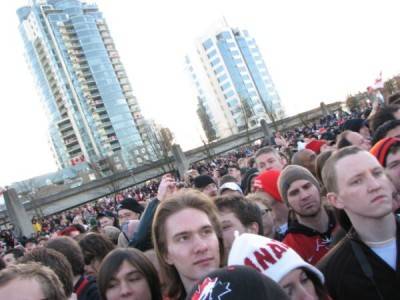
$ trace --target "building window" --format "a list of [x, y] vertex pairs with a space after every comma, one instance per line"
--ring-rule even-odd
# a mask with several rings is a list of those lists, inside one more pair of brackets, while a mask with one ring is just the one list
[[215, 59], [210, 62], [210, 63], [213, 67], [218, 64], [220, 63], [220, 59], [219, 58], [215, 58]]
[[208, 58], [210, 59], [216, 55], [217, 53], [218, 52], [214, 49], [215, 50], [209, 51], [211, 52], [207, 54]]
[[211, 39], [206, 40], [205, 42], [203, 42], [202, 46], [203, 44], [203, 47], [206, 51], [213, 46], [213, 43]]

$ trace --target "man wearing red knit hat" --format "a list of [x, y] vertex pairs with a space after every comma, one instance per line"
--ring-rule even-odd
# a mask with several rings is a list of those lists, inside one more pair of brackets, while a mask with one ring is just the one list
[[278, 189], [278, 184], [277, 184], [280, 173], [280, 171], [275, 169], [271, 169], [263, 172], [256, 178], [262, 190], [265, 195], [268, 202], [268, 206], [270, 207], [273, 214], [274, 220], [274, 224], [276, 231], [274, 238], [278, 240], [282, 240], [288, 228], [288, 216], [289, 210], [286, 204], [283, 202]]

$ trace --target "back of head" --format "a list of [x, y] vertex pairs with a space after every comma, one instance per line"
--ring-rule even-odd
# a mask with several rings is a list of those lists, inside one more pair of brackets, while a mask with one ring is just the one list
[[195, 300], [199, 299], [210, 300], [214, 299], [233, 300], [251, 299], [254, 300], [273, 300], [275, 299], [286, 300], [290, 299], [280, 287], [275, 282], [252, 269], [244, 266], [230, 266], [211, 272], [199, 281], [190, 292], [186, 298], [186, 300]]
[[97, 278], [98, 288], [102, 299], [106, 299], [106, 293], [109, 287], [110, 282], [111, 282], [123, 263], [126, 261], [140, 273], [140, 275], [144, 277], [151, 291], [151, 299], [158, 300], [162, 299], [160, 282], [158, 276], [157, 271], [147, 257], [139, 250], [132, 248], [126, 249], [115, 249], [108, 254], [104, 259], [101, 265]]
[[[39, 284], [45, 299], [60, 300], [68, 300], [65, 294], [61, 283], [54, 271], [49, 268], [38, 263], [31, 262], [27, 264], [20, 264], [8, 266], [7, 268], [0, 271], [0, 289], [4, 287], [8, 284], [15, 280], [35, 280]], [[13, 296], [19, 295], [19, 289]], [[24, 286], [19, 287], [24, 290], [25, 286]]]
[[46, 245], [46, 248], [53, 249], [63, 254], [69, 262], [72, 268], [73, 274], [74, 276], [83, 275], [84, 273], [84, 259], [82, 251], [78, 243], [74, 239], [67, 237], [57, 237], [57, 238], [49, 240]]
[[332, 149], [328, 151], [325, 151], [321, 153], [317, 156], [315, 165], [316, 169], [315, 172], [316, 176], [320, 183], [322, 183], [322, 170], [326, 162], [333, 153]]
[[67, 297], [70, 297], [73, 291], [73, 275], [71, 266], [65, 256], [59, 252], [55, 250], [41, 247], [42, 248], [35, 248], [30, 252], [24, 255], [20, 260], [21, 263], [37, 262], [43, 265], [48, 267], [54, 271], [58, 278], [61, 282], [63, 286], [64, 292]]

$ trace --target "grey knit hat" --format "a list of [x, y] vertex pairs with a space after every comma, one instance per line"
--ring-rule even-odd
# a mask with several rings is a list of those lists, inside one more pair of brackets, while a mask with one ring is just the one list
[[283, 169], [280, 175], [278, 180], [278, 184], [279, 192], [283, 200], [288, 204], [287, 195], [288, 190], [293, 182], [299, 180], [306, 180], [310, 182], [317, 187], [317, 188], [320, 193], [320, 186], [317, 180], [310, 171], [303, 167], [298, 165], [290, 165]]

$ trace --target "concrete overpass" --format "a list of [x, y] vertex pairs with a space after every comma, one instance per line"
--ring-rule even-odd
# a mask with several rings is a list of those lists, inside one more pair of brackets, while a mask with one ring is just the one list
[[[44, 215], [49, 215], [69, 209], [114, 193], [121, 190], [140, 184], [157, 177], [167, 172], [178, 170], [181, 172], [188, 167], [189, 164], [206, 159], [211, 155], [215, 156], [263, 138], [269, 135], [269, 129], [261, 126], [251, 129], [247, 132], [243, 132], [182, 153], [179, 146], [174, 149], [174, 157], [170, 157], [126, 171], [111, 176], [106, 178], [99, 179], [72, 189], [68, 189], [56, 194], [47, 196], [39, 199], [35, 199], [36, 206], [39, 206]], [[301, 126], [306, 122], [312, 121], [318, 119], [327, 113], [337, 111], [341, 106], [341, 102], [337, 102], [291, 117], [277, 121], [276, 125], [279, 130], [285, 130]], [[23, 204], [29, 216], [33, 216], [34, 212], [34, 203], [26, 201]], [[8, 221], [7, 211], [0, 211], [0, 219], [3, 224]], [[14, 199], [18, 202], [22, 199]]]

